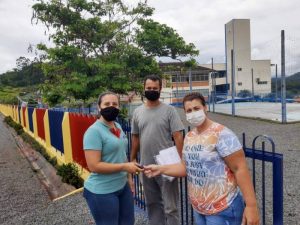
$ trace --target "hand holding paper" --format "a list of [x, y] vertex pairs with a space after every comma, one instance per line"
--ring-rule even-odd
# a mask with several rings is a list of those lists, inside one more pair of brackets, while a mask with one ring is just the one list
[[[174, 146], [169, 148], [161, 150], [158, 155], [155, 156], [155, 159], [158, 165], [166, 165], [175, 164], [181, 162], [181, 159], [178, 153], [176, 146]], [[171, 181], [175, 178], [170, 176], [165, 175], [161, 175]]]

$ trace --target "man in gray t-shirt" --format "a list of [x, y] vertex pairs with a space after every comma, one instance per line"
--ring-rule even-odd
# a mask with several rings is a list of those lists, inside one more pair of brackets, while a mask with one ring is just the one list
[[[140, 163], [146, 165], [155, 163], [154, 156], [158, 154], [160, 150], [174, 146], [174, 141], [180, 156], [181, 156], [183, 144], [183, 137], [181, 132], [184, 128], [183, 124], [175, 108], [160, 102], [159, 99], [162, 83], [160, 77], [153, 75], [145, 78], [144, 84], [145, 96], [147, 100], [145, 104], [140, 106], [134, 112], [132, 120], [132, 139], [131, 160], [135, 162], [138, 150], [140, 150]], [[170, 181], [162, 177], [148, 178], [142, 174], [142, 180], [146, 202], [150, 225], [179, 225], [178, 202], [179, 195], [177, 178], [170, 182]]]

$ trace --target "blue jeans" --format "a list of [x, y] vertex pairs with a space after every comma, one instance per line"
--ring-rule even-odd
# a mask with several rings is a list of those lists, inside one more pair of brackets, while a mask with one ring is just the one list
[[245, 206], [243, 199], [240, 193], [239, 193], [229, 207], [222, 211], [216, 214], [212, 215], [203, 215], [196, 212], [194, 212], [195, 217], [196, 225], [241, 225], [242, 219], [243, 214]]
[[120, 190], [112, 193], [106, 194], [95, 194], [91, 192], [86, 189], [84, 189], [83, 195], [87, 202], [90, 209], [92, 215], [97, 225], [134, 225], [134, 205], [132, 193], [130, 189], [128, 183]]

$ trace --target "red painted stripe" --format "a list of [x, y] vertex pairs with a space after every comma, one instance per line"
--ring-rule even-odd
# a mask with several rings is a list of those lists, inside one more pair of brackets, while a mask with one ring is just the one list
[[93, 116], [91, 116], [75, 113], [71, 113], [69, 114], [70, 122], [70, 133], [71, 137], [72, 149], [73, 160], [83, 167], [84, 168], [88, 170], [83, 148], [83, 137], [86, 130], [96, 121], [97, 117]]
[[44, 123], [44, 117], [46, 110], [47, 109], [36, 109], [36, 113], [37, 125], [38, 136], [42, 139], [45, 140], [45, 136]]

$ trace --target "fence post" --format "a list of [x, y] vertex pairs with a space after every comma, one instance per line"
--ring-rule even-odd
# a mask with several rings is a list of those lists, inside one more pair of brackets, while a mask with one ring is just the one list
[[273, 186], [273, 224], [276, 225], [283, 225], [283, 161], [282, 157], [276, 156], [274, 157], [273, 168], [273, 184], [277, 184]]

